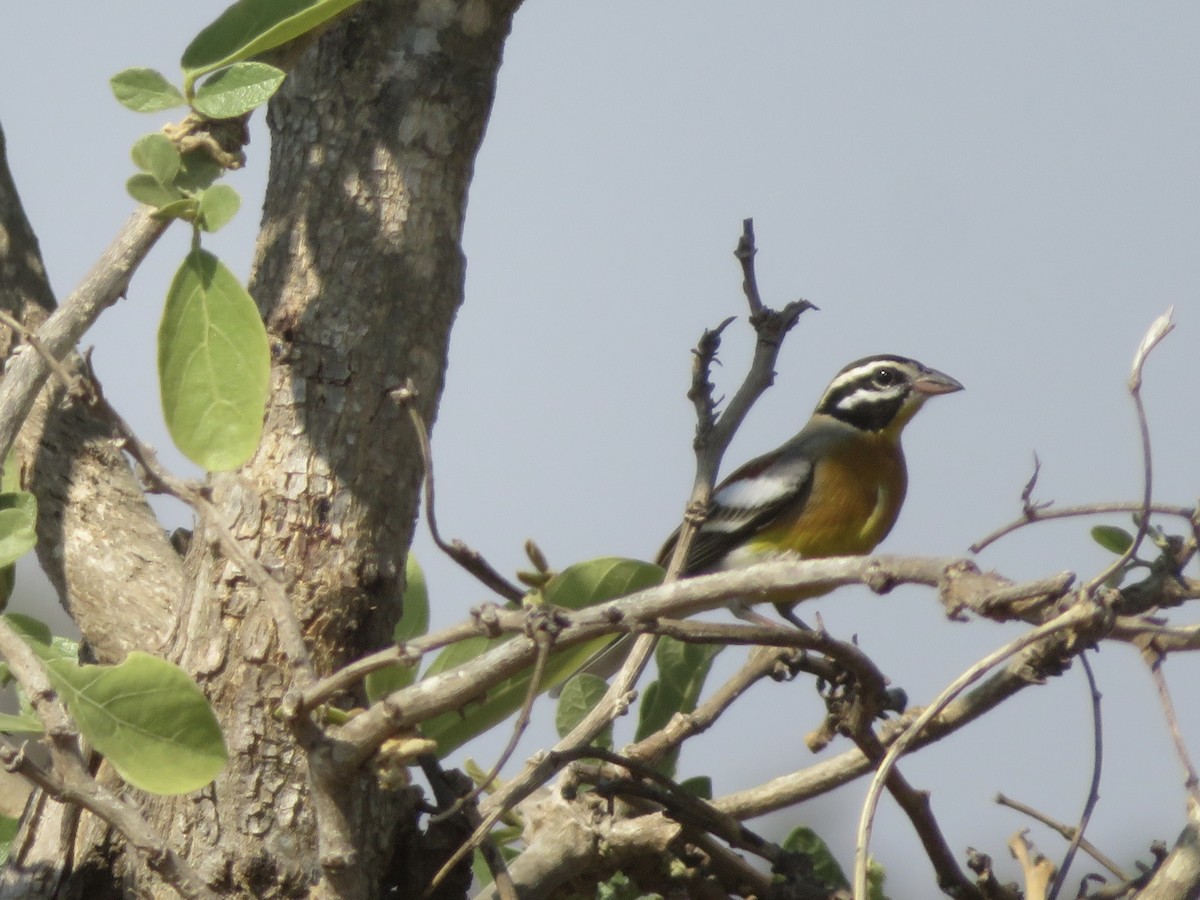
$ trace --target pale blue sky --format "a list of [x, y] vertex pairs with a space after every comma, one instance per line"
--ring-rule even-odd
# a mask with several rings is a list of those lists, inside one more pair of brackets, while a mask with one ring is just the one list
[[[455, 329], [446, 395], [434, 438], [442, 526], [508, 571], [521, 563], [521, 542], [533, 536], [557, 566], [596, 555], [650, 556], [678, 520], [690, 482], [689, 350], [703, 328], [744, 310], [733, 250], [743, 216], [756, 218], [761, 288], [776, 306], [801, 295], [816, 303], [782, 351], [777, 384], [748, 421], [729, 456], [730, 465], [775, 446], [801, 425], [829, 377], [848, 360], [879, 351], [912, 355], [959, 378], [968, 390], [929, 405], [907, 434], [911, 497], [884, 551], [952, 555], [1015, 514], [1035, 449], [1044, 463], [1039, 496], [1065, 503], [1136, 498], [1141, 488], [1137, 432], [1125, 384], [1133, 351], [1151, 320], [1174, 303], [1178, 328], [1148, 364], [1146, 394], [1155, 440], [1156, 498], [1185, 504], [1196, 500], [1196, 407], [1200, 224], [1200, 7], [1183, 3], [815, 3], [609, 2], [530, 0], [517, 18], [472, 195], [467, 227], [468, 297]], [[220, 8], [124, 1], [101, 6], [54, 3], [13, 7], [0, 34], [0, 110], [12, 166], [59, 292], [70, 290], [127, 214], [128, 145], [161, 120], [125, 113], [109, 98], [107, 76], [131, 64], [172, 69], [190, 35]], [[1088, 692], [1077, 669], [901, 765], [913, 784], [928, 789], [951, 846], [985, 849], [1015, 879], [1003, 842], [1026, 821], [991, 804], [998, 789], [1073, 821], [1091, 775]], [[1089, 838], [1128, 865], [1152, 837], [1173, 840], [1183, 820], [1182, 781], [1149, 678], [1132, 650], [1112, 646], [1096, 657], [1107, 726], [1105, 784]], [[909, 588], [881, 598], [848, 589], [815, 604], [831, 632], [858, 640], [920, 705], [973, 661], [1019, 632], [988, 623], [948, 624], [930, 592]], [[760, 687], [728, 721], [684, 751], [684, 772], [715, 769], [720, 793], [805, 765], [803, 737], [819, 720], [809, 684]], [[90, 339], [111, 395], [160, 447], [167, 444], [153, 392], [152, 336], [162, 294], [186, 236], [176, 233]], [[981, 563], [1017, 578], [1071, 569], [1090, 575], [1108, 560], [1077, 522], [1028, 529], [984, 554]], [[932, 878], [907, 824], [885, 798], [874, 845], [897, 899], [932, 895]], [[826, 835], [849, 864], [862, 784], [758, 825], [773, 835], [802, 821]], [[247, 172], [234, 177], [248, 207], [211, 245], [239, 271], [247, 272], [267, 154], [260, 120]], [[441, 621], [460, 617], [486, 595], [418, 540]], [[1200, 754], [1196, 663], [1172, 658], [1167, 667], [1187, 736]], [[751, 345], [741, 323], [727, 333], [722, 389], [733, 391]], [[1034, 827], [1040, 849], [1057, 858], [1062, 842]], [[539, 727], [522, 740], [522, 757], [549, 740]]]

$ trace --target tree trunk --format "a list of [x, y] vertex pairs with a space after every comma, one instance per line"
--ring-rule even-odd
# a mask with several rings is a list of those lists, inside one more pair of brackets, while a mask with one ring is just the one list
[[[432, 420], [443, 383], [450, 326], [463, 297], [464, 261], [460, 243], [470, 176], [492, 102], [501, 53], [517, 2], [372, 2], [332, 28], [300, 61], [271, 107], [271, 173], [251, 290], [267, 322], [274, 361], [264, 439], [254, 459], [240, 470], [210, 479], [220, 522], [199, 522], [182, 570], [183, 591], [170, 601], [174, 617], [164, 654], [194, 676], [216, 706], [231, 760], [213, 786], [186, 797], [142, 799], [147, 816], [220, 894], [253, 897], [417, 895], [409, 862], [417, 856], [412, 792], [383, 789], [366, 769], [338, 792], [353, 833], [356, 858], [336, 871], [320, 859], [304, 744], [274, 713], [292, 681], [269, 605], [214, 541], [214, 528], [225, 528], [285, 584], [318, 670], [323, 673], [388, 641], [400, 610], [405, 555], [413, 530], [422, 467], [406, 414], [387, 392], [411, 379], [427, 422]], [[85, 813], [74, 832], [74, 869], [33, 892], [41, 896], [172, 896], [155, 873], [98, 822]], [[61, 811], [49, 809], [39, 822], [61, 834]], [[53, 857], [20, 859], [23, 866], [53, 866]], [[22, 884], [10, 878], [6, 895], [18, 896]]]

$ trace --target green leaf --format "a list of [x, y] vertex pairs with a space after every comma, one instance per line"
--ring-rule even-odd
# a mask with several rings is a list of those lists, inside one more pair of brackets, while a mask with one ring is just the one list
[[155, 794], [168, 795], [188, 793], [209, 784], [223, 768], [228, 757], [219, 725], [205, 696], [183, 670], [173, 664], [135, 650], [117, 666], [81, 665], [62, 659], [45, 663], [50, 680], [67, 706], [81, 733], [130, 785]]
[[199, 112], [211, 119], [229, 119], [243, 115], [266, 102], [278, 90], [286, 75], [282, 70], [265, 63], [248, 61], [237, 63], [216, 73], [198, 88], [192, 101], [192, 106]]
[[209, 232], [216, 232], [232, 219], [240, 207], [241, 199], [237, 191], [229, 185], [217, 184], [200, 193], [197, 215], [197, 222], [202, 229]]
[[5, 566], [0, 567], [0, 612], [5, 609], [15, 587], [15, 581], [16, 569], [14, 564], [10, 564]]
[[184, 96], [162, 74], [153, 69], [138, 67], [123, 70], [110, 78], [110, 85], [117, 101], [127, 108], [137, 112], [156, 112], [185, 105]]
[[888, 900], [883, 888], [886, 880], [886, 871], [880, 863], [873, 858], [868, 860], [867, 880], [868, 884], [868, 900]]
[[345, 10], [357, 4], [361, 0], [238, 0], [195, 37], [183, 53], [181, 64], [184, 71], [185, 88], [203, 75], [238, 61], [256, 56], [314, 30]]
[[683, 790], [692, 795], [707, 800], [711, 800], [713, 796], [713, 788], [711, 776], [695, 776], [679, 783], [679, 787]]
[[159, 218], [175, 218], [190, 222], [195, 220], [199, 209], [199, 203], [194, 197], [184, 197], [170, 202], [158, 207], [153, 215]]
[[785, 839], [780, 846], [785, 850], [802, 854], [811, 861], [814, 875], [832, 889], [848, 889], [850, 886], [841, 867], [825, 842], [810, 828], [802, 826], [794, 829]]
[[[676, 713], [689, 713], [694, 711], [713, 659], [723, 649], [723, 645], [688, 644], [669, 638], [661, 638], [655, 652], [659, 679], [646, 687], [639, 709], [639, 720], [635, 740], [642, 740], [666, 726]], [[678, 747], [668, 753], [656, 763], [656, 768], [666, 774], [672, 774], [678, 758]]]
[[44, 730], [41, 721], [34, 713], [20, 715], [6, 714], [0, 714], [0, 733], [9, 734], [40, 734]]
[[598, 558], [569, 566], [553, 578], [544, 589], [545, 601], [556, 606], [578, 610], [619, 598], [661, 583], [665, 573], [660, 567], [643, 561], [621, 558]]
[[[581, 673], [573, 676], [567, 681], [559, 698], [555, 718], [555, 726], [560, 737], [564, 737], [589, 714], [605, 695], [608, 685], [604, 679], [587, 673]], [[605, 749], [612, 749], [612, 728], [610, 723], [591, 743]]]
[[181, 155], [177, 146], [161, 132], [154, 132], [141, 137], [132, 147], [131, 154], [134, 164], [154, 178], [160, 185], [169, 188], [172, 184], [181, 167]]
[[[546, 602], [572, 609], [580, 609], [617, 598], [659, 584], [664, 576], [663, 569], [651, 564], [630, 559], [604, 558], [572, 565], [551, 579], [542, 592]], [[532, 670], [528, 669], [490, 689], [481, 701], [422, 723], [422, 733], [439, 742], [439, 754], [444, 755], [468, 740], [507, 718], [523, 704], [532, 676]], [[539, 691], [547, 691], [562, 683], [613, 640], [610, 635], [549, 654]], [[505, 636], [493, 639], [475, 637], [449, 647], [436, 657], [422, 678], [442, 673], [469, 661], [509, 638]]]
[[43, 660], [50, 658], [61, 658], [61, 654], [55, 651], [52, 634], [48, 625], [40, 620], [20, 613], [6, 613], [3, 617], [9, 626], [28, 643]]
[[183, 153], [181, 157], [181, 169], [175, 179], [175, 185], [184, 191], [191, 192], [198, 192], [212, 185], [225, 169], [205, 150], [197, 148]]
[[157, 180], [154, 176], [147, 173], [139, 173], [130, 177], [126, 183], [126, 190], [134, 200], [157, 209], [161, 209], [183, 198], [182, 192], [173, 186], [165, 186]]
[[37, 514], [37, 503], [33, 494], [21, 491], [0, 493], [0, 566], [6, 566], [13, 563], [36, 545], [37, 538], [35, 529]]
[[1092, 528], [1090, 532], [1094, 541], [1103, 548], [1117, 555], [1124, 555], [1134, 543], [1134, 536], [1124, 529], [1116, 526], [1099, 525]]
[[5, 816], [0, 816], [0, 867], [5, 864], [10, 854], [11, 845], [17, 834], [20, 824], [20, 820], [16, 818], [12, 818]]
[[260, 439], [269, 383], [269, 350], [265, 327], [251, 297], [232, 273], [216, 257], [204, 250], [193, 250], [185, 259], [170, 286], [158, 335], [158, 363], [161, 397], [168, 429], [177, 446], [191, 460], [209, 470], [229, 470], [241, 465], [254, 453]]
[[[402, 613], [392, 636], [398, 645], [425, 634], [429, 623], [429, 599], [424, 574], [412, 553], [407, 556], [405, 580], [406, 586], [402, 601]], [[415, 680], [416, 665], [406, 666], [397, 664], [366, 675], [365, 688], [369, 702], [373, 703], [395, 691], [406, 687]]]

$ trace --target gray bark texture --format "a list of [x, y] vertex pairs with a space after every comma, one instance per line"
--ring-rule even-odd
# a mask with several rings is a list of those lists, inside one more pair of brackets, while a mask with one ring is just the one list
[[[432, 421], [443, 384], [450, 327], [463, 296], [462, 230], [470, 178], [494, 94], [497, 73], [516, 2], [371, 2], [334, 25], [300, 59], [269, 113], [272, 140], [269, 184], [251, 289], [267, 324], [274, 361], [263, 444], [244, 468], [210, 479], [220, 525], [284, 583], [319, 674], [387, 643], [400, 610], [405, 557], [416, 514], [421, 465], [408, 417], [387, 392], [411, 380], [426, 421]], [[335, 791], [355, 853], [322, 866], [305, 740], [274, 714], [293, 681], [270, 610], [249, 578], [225, 557], [202, 520], [182, 560], [161, 533], [113, 435], [51, 379], [18, 441], [23, 470], [41, 505], [41, 560], [96, 658], [111, 662], [134, 648], [162, 654], [187, 669], [214, 703], [226, 737], [231, 762], [210, 788], [181, 798], [134, 797], [151, 824], [196, 868], [218, 897], [413, 896], [453, 842], [443, 834], [416, 831], [413, 792], [382, 788], [366, 766]], [[0, 896], [79, 897], [176, 896], [157, 873], [103, 823], [36, 794], [0, 887]], [[5, 240], [0, 308], [35, 328], [54, 307], [32, 234], [7, 176], [0, 183]]]

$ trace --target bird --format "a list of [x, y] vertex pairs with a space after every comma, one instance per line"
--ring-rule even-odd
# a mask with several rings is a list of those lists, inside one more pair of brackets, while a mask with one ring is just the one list
[[[802, 430], [779, 447], [738, 467], [713, 490], [706, 515], [688, 550], [680, 578], [735, 569], [772, 559], [862, 555], [870, 552], [893, 530], [907, 492], [907, 469], [901, 445], [901, 432], [930, 397], [963, 390], [961, 382], [913, 359], [887, 354], [864, 357], [848, 364], [835, 375]], [[665, 569], [670, 562], [681, 530], [677, 529], [662, 546], [656, 562]], [[739, 617], [755, 621], [771, 621], [738, 601], [731, 606]], [[792, 611], [793, 603], [777, 604], [778, 613], [799, 628], [808, 628]], [[800, 595], [796, 602], [826, 593], [829, 589], [815, 589]]]

